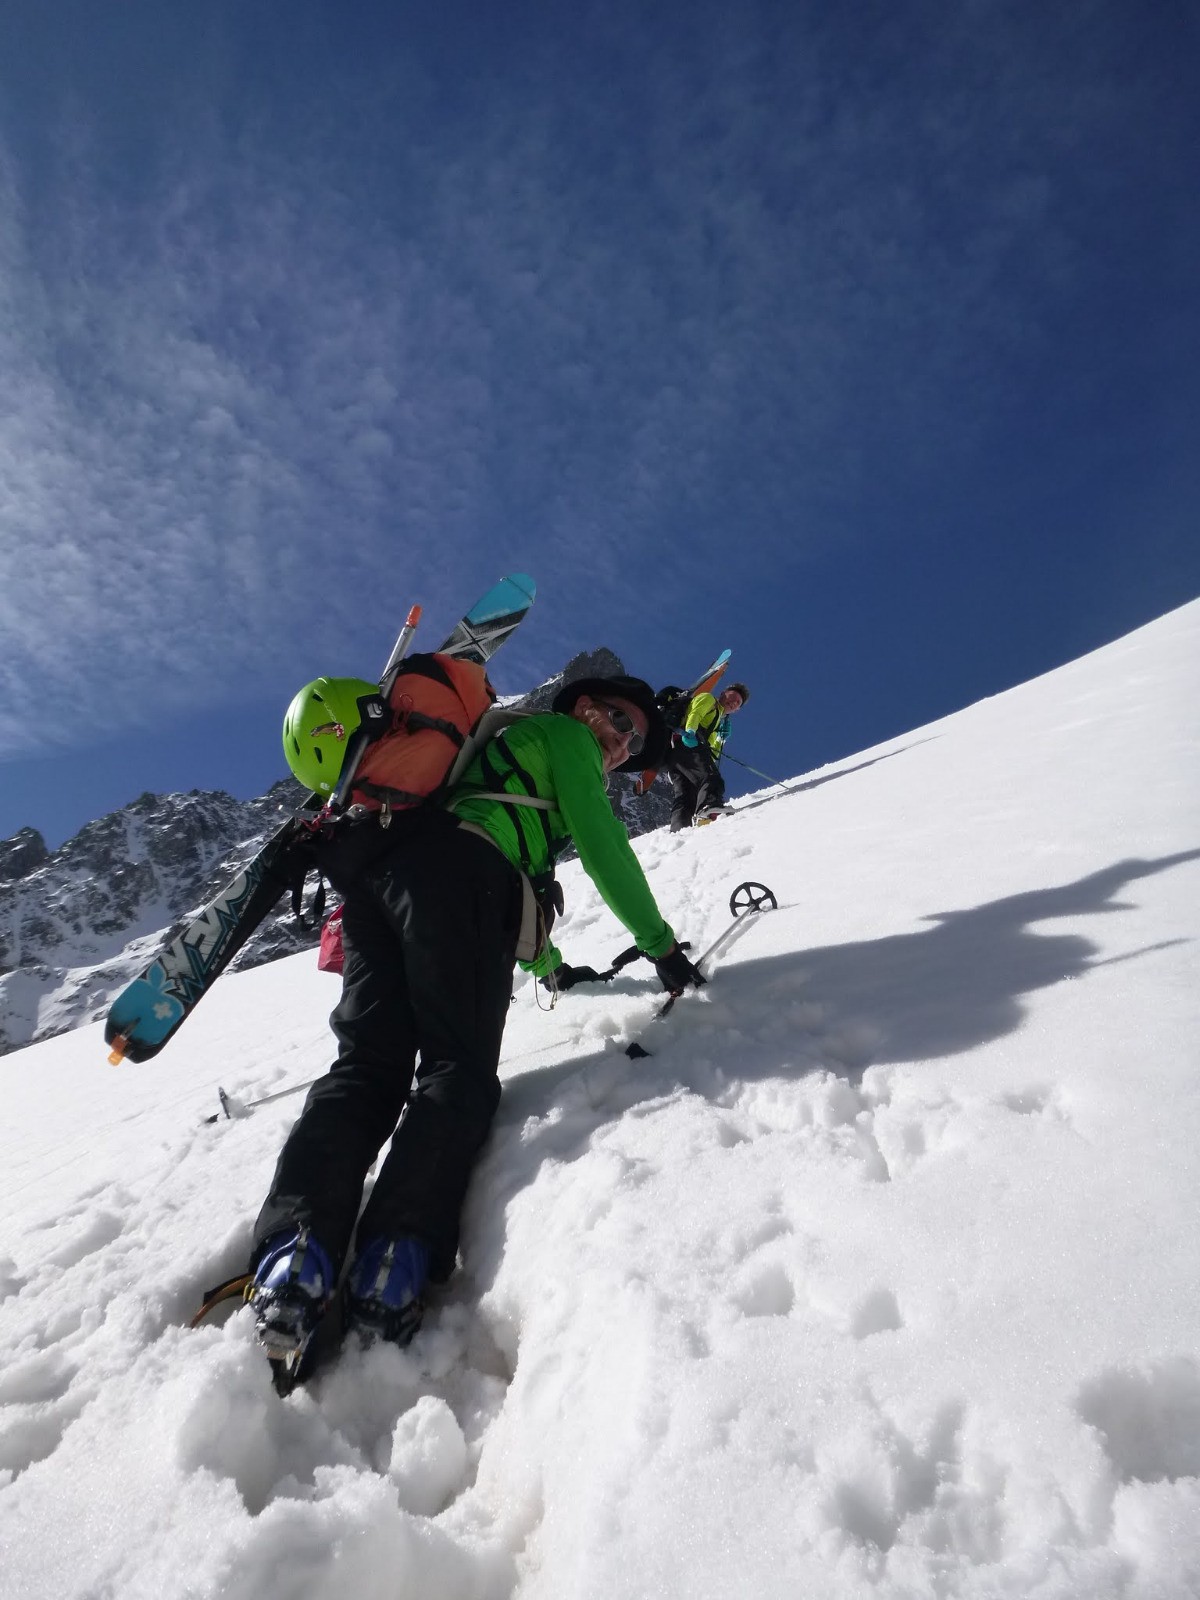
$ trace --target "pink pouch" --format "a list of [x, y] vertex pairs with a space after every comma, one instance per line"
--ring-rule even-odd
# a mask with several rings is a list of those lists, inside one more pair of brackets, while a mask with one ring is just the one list
[[338, 906], [324, 922], [321, 933], [318, 960], [318, 970], [341, 974], [344, 966], [344, 953], [342, 929], [342, 907]]

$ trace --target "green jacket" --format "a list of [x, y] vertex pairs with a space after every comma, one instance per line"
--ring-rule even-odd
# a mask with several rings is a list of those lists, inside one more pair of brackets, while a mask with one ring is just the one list
[[730, 719], [710, 692], [702, 692], [694, 697], [689, 703], [683, 726], [683, 732], [696, 735], [696, 743], [706, 742], [714, 756], [719, 756], [728, 735]]
[[[573, 841], [584, 868], [608, 906], [629, 931], [639, 948], [652, 958], [666, 954], [676, 937], [661, 915], [623, 824], [616, 818], [607, 795], [601, 746], [589, 727], [568, 715], [543, 713], [520, 719], [490, 741], [465, 773], [450, 803], [456, 816], [483, 828], [514, 865], [534, 878], [551, 868], [557, 855]], [[537, 795], [553, 802], [550, 810], [511, 806], [499, 801], [469, 798], [472, 789]], [[542, 974], [555, 970], [562, 958], [552, 943], [526, 969]]]

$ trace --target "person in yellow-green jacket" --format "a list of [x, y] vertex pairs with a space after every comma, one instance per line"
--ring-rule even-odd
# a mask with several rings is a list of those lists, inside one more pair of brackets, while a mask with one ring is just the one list
[[719, 809], [724, 801], [725, 785], [717, 763], [729, 732], [729, 720], [749, 699], [749, 691], [743, 683], [733, 683], [717, 695], [707, 692], [696, 694], [688, 704], [681, 728], [670, 748], [665, 763], [672, 787], [671, 832], [679, 831], [705, 815]]
[[[497, 1070], [518, 950], [531, 970], [562, 988], [597, 974], [567, 967], [548, 939], [555, 901], [553, 861], [571, 843], [603, 898], [653, 964], [672, 995], [704, 981], [662, 915], [606, 791], [606, 774], [661, 761], [669, 735], [648, 683], [623, 676], [577, 680], [561, 689], [550, 712], [520, 717], [483, 746], [444, 808], [422, 807], [376, 838], [376, 848], [332, 879], [343, 896], [344, 990], [330, 1021], [339, 1045], [336, 1063], [313, 1087], [281, 1153], [254, 1231], [247, 1294], [266, 1353], [302, 1376], [307, 1346], [351, 1255], [343, 1299], [347, 1324], [364, 1335], [406, 1344], [419, 1325], [426, 1283], [445, 1280], [455, 1267], [463, 1195], [502, 1094]], [[392, 1144], [359, 1218], [367, 1173], [389, 1136]]]

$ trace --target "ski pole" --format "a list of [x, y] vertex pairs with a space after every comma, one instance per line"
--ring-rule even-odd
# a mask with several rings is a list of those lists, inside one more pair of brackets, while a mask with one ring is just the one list
[[729, 760], [771, 783], [782, 787], [786, 780], [777, 779], [755, 767], [723, 751], [723, 758]]
[[[744, 914], [752, 915], [778, 906], [777, 899], [771, 890], [761, 883], [749, 881], [736, 887], [730, 898], [729, 907], [734, 919], [694, 964], [699, 968], [718, 951], [740, 924]], [[642, 1059], [652, 1054], [636, 1041], [626, 1047], [625, 1054], [632, 1059]], [[663, 1019], [670, 1013], [680, 995], [671, 994], [667, 1000], [655, 1013], [655, 1020]]]
[[[695, 965], [700, 967], [714, 955], [741, 923], [741, 917], [746, 913], [753, 914], [767, 908], [777, 908], [777, 902], [773, 893], [765, 885], [749, 882], [738, 886], [731, 896], [730, 907], [734, 919], [698, 959]], [[672, 994], [659, 1012], [658, 1016], [666, 1016], [680, 995]], [[746, 894], [745, 899], [739, 899], [744, 890]]]
[[[303, 1091], [311, 1087], [317, 1080], [313, 1079], [270, 1094], [251, 1101], [242, 1103], [237, 1109], [247, 1113], [254, 1108]], [[231, 1120], [234, 1116], [234, 1108], [232, 1099], [221, 1086], [217, 1091], [221, 1104], [221, 1110], [203, 1119], [204, 1124], [212, 1124], [218, 1122], [222, 1115]]]

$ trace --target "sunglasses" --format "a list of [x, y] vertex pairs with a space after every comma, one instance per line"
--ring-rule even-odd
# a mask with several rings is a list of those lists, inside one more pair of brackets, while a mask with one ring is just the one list
[[605, 711], [612, 726], [617, 733], [630, 736], [628, 744], [629, 756], [637, 756], [644, 748], [644, 738], [637, 732], [632, 718], [625, 712], [604, 702], [597, 701], [597, 704]]

